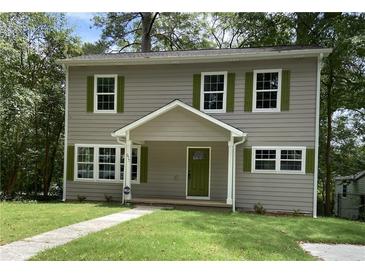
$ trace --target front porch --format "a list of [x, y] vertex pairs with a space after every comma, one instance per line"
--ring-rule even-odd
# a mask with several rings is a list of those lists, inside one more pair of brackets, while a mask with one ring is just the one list
[[[125, 165], [124, 169], [123, 202], [158, 204], [167, 204], [193, 206], [218, 207], [232, 207], [234, 200], [235, 160], [235, 153], [236, 145], [244, 142], [246, 136], [243, 132], [224, 123], [179, 101], [174, 101], [169, 104], [114, 132], [112, 136], [117, 138], [118, 142], [125, 145]], [[141, 164], [139, 168], [141, 181], [134, 182], [135, 176], [131, 177], [132, 151], [132, 146], [141, 146]]]

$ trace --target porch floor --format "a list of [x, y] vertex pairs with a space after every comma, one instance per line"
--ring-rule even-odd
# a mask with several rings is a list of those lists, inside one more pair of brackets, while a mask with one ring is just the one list
[[158, 198], [132, 198], [131, 203], [140, 204], [147, 204], [154, 205], [152, 204], [163, 205], [171, 205], [192, 206], [211, 207], [222, 208], [229, 208], [232, 206], [227, 204], [223, 201], [201, 200], [178, 199]]

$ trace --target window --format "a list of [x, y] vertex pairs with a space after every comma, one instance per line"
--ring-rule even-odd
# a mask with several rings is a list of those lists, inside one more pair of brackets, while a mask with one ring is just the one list
[[255, 169], [258, 170], [275, 170], [276, 156], [276, 150], [256, 150], [255, 154], [256, 159], [255, 164]]
[[347, 197], [347, 185], [344, 184], [343, 187], [342, 193], [342, 197]]
[[281, 170], [286, 170], [290, 171], [294, 170], [299, 171], [302, 169], [302, 150], [281, 150], [280, 169]]
[[77, 170], [76, 175], [77, 173], [77, 178], [90, 179], [94, 178], [94, 148], [92, 147], [78, 147], [77, 150]]
[[[135, 146], [133, 147], [132, 148], [132, 153], [131, 172], [131, 180], [137, 182], [139, 182], [139, 176], [140, 156], [140, 148], [139, 146]], [[120, 180], [124, 180], [124, 161], [125, 149], [123, 148], [121, 148], [120, 159]]]
[[280, 93], [281, 83], [281, 70], [258, 70], [254, 72], [254, 86], [253, 91], [254, 89], [253, 100], [254, 100], [253, 105], [254, 106], [253, 111], [261, 112], [276, 111], [280, 111], [280, 97], [281, 91]]
[[112, 147], [107, 148], [101, 147], [99, 149], [99, 179], [115, 180], [115, 170], [116, 152], [116, 148], [110, 148]]
[[208, 112], [226, 112], [226, 100], [227, 78], [227, 72], [208, 72], [202, 73], [201, 88], [201, 110]]
[[116, 112], [116, 96], [117, 76], [115, 75], [96, 75], [95, 78], [95, 112], [108, 113], [112, 113]]
[[[125, 150], [124, 146], [116, 145], [118, 146], [110, 145], [75, 145], [76, 158], [75, 169], [75, 180], [99, 181], [102, 182], [108, 181], [109, 182], [120, 182], [124, 180], [124, 160]], [[132, 183], [139, 183], [140, 161], [140, 146], [132, 146], [131, 171], [131, 179]]]
[[305, 160], [305, 148], [301, 147], [295, 147], [291, 148], [287, 147], [252, 147], [252, 156], [253, 162], [252, 167], [252, 172], [271, 173], [294, 173], [303, 174], [305, 170], [304, 166]]

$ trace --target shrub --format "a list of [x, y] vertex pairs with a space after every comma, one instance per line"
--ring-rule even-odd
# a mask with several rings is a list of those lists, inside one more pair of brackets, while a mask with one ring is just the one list
[[113, 198], [110, 194], [110, 196], [105, 194], [104, 195], [106, 202], [110, 203], [111, 201], [112, 203]]
[[85, 196], [77, 195], [77, 199], [80, 203], [86, 200], [86, 197]]
[[261, 203], [257, 203], [254, 205], [254, 209], [255, 213], [260, 214], [265, 214], [266, 212], [266, 211], [264, 207]]

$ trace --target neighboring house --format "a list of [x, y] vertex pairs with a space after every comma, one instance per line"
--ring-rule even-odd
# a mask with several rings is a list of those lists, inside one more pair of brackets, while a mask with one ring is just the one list
[[168, 203], [231, 207], [251, 211], [256, 203], [260, 203], [269, 211], [299, 211], [316, 216], [317, 169], [319, 110], [320, 68], [321, 58], [330, 54], [329, 48], [287, 46], [278, 47], [111, 54], [83, 56], [61, 60], [67, 72], [66, 105], [66, 134], [64, 200], [74, 200], [79, 195], [91, 200], [104, 200], [106, 195], [118, 201]]
[[340, 176], [335, 178], [335, 215], [341, 217], [351, 219], [360, 219], [365, 220], [365, 170], [354, 175], [346, 176]]

